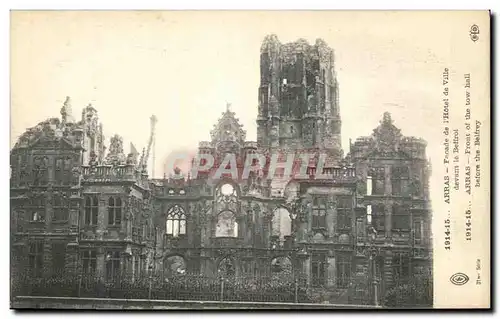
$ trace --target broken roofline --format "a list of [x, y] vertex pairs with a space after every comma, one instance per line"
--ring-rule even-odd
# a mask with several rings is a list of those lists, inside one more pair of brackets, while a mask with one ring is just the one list
[[[213, 154], [199, 154], [192, 159], [192, 167], [190, 171], [190, 178], [197, 179], [199, 175], [207, 176], [211, 179], [216, 180], [228, 178], [235, 180], [248, 180], [251, 172], [254, 177], [259, 177], [265, 179], [272, 179], [281, 178], [288, 179], [291, 177], [295, 179], [330, 179], [355, 176], [354, 168], [342, 167], [325, 167], [328, 154], [307, 153], [297, 154], [287, 154], [283, 161], [283, 154], [275, 153], [270, 156], [253, 153], [247, 154], [243, 165], [239, 165], [235, 154], [228, 153], [221, 162], [216, 164]], [[177, 160], [182, 160], [188, 158], [188, 154], [177, 154], [168, 164], [166, 168], [170, 171], [176, 171], [176, 175], [180, 173], [175, 164]], [[278, 170], [283, 172], [278, 174]], [[314, 173], [312, 173], [311, 168], [313, 169]]]

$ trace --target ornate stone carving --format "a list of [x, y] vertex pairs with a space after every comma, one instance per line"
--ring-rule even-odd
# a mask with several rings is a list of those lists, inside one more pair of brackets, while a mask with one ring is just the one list
[[110, 142], [109, 151], [105, 159], [105, 164], [110, 165], [118, 165], [125, 164], [125, 156], [123, 152], [123, 139], [120, 135], [115, 135], [111, 138]]
[[385, 112], [379, 126], [375, 129], [372, 135], [373, 139], [374, 147], [376, 152], [384, 156], [390, 156], [395, 153], [399, 152], [399, 148], [402, 137], [400, 130], [394, 125], [389, 112]]

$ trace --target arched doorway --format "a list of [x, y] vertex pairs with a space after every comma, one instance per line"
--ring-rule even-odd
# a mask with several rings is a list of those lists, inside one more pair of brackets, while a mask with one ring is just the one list
[[184, 275], [186, 272], [186, 263], [184, 258], [180, 256], [176, 255], [172, 256], [168, 256], [164, 261], [164, 276], [165, 278]]

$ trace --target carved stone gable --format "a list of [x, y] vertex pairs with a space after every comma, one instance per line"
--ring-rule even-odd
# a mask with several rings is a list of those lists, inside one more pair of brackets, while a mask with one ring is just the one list
[[235, 113], [230, 111], [228, 106], [228, 109], [224, 112], [216, 125], [214, 125], [214, 129], [211, 131], [212, 145], [217, 146], [220, 144], [226, 145], [229, 144], [237, 144], [241, 146], [244, 144], [246, 137], [246, 131], [242, 129], [242, 125], [240, 124], [238, 119], [235, 117]]

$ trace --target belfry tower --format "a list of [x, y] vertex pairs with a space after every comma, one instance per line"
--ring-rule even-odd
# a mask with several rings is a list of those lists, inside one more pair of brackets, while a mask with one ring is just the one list
[[275, 35], [267, 35], [261, 45], [260, 68], [259, 107], [257, 122], [257, 142], [259, 147], [273, 149], [315, 149], [322, 150], [336, 157], [342, 157], [341, 136], [341, 122], [338, 98], [338, 84], [334, 68], [334, 57], [333, 50], [321, 39], [316, 40], [315, 45], [310, 45], [306, 40], [300, 39], [291, 43], [281, 44]]

